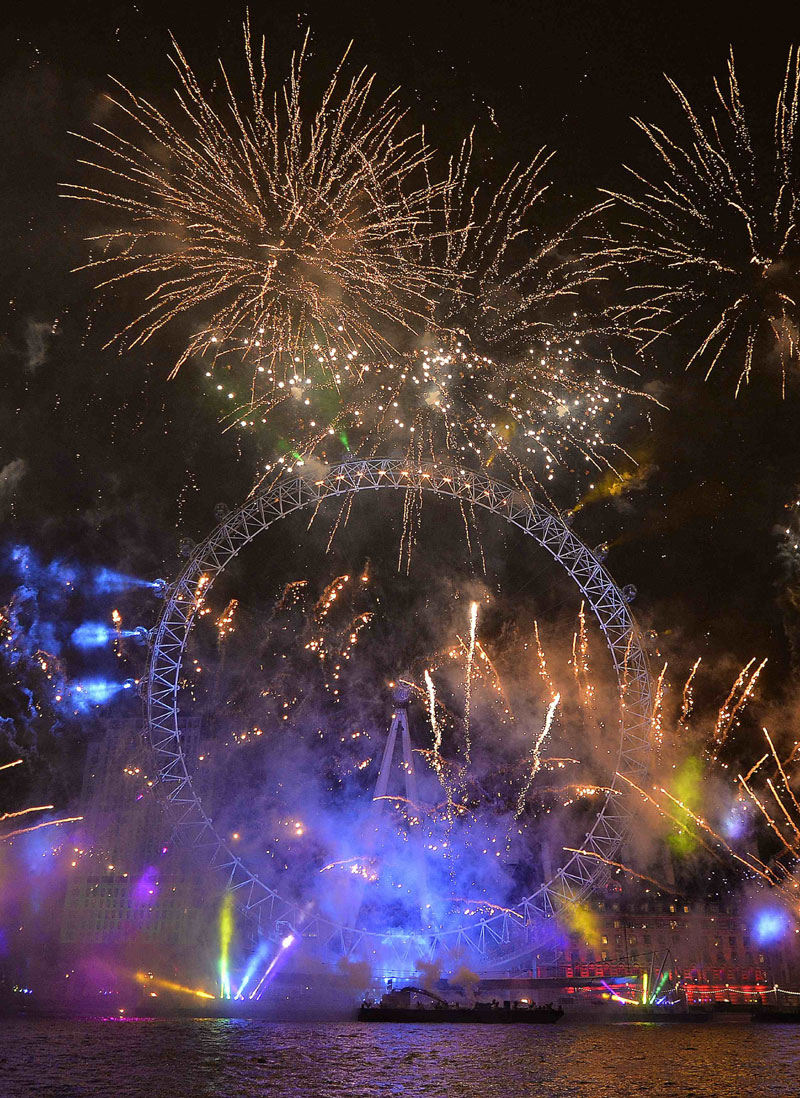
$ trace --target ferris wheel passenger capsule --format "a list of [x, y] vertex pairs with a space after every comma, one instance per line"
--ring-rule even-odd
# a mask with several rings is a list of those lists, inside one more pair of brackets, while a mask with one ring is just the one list
[[630, 604], [634, 601], [638, 593], [636, 586], [632, 584], [629, 584], [622, 588], [622, 595], [626, 603]]

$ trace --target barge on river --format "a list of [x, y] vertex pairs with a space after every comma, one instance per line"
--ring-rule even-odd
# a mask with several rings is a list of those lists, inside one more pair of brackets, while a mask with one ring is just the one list
[[506, 1001], [501, 1003], [496, 1000], [467, 1006], [451, 1004], [432, 992], [417, 987], [410, 986], [387, 993], [378, 1004], [366, 1000], [359, 1010], [358, 1019], [364, 1022], [404, 1023], [425, 1024], [429, 1023], [534, 1024], [552, 1024], [558, 1022], [564, 1014], [563, 1009], [551, 1005], [539, 1006], [527, 1003]]

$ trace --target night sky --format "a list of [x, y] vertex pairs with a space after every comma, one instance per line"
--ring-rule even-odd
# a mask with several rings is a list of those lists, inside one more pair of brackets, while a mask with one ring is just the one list
[[[58, 197], [59, 183], [79, 179], [78, 143], [67, 131], [84, 131], [97, 116], [110, 73], [163, 106], [172, 91], [168, 32], [172, 30], [198, 72], [210, 79], [217, 57], [240, 60], [242, 7], [230, 3], [210, 13], [168, 0], [161, 3], [95, 4], [47, 9], [15, 3], [6, 18], [0, 69], [0, 129], [3, 242], [0, 343], [0, 508], [5, 544], [23, 540], [49, 559], [55, 555], [151, 575], [174, 573], [180, 536], [200, 537], [212, 527], [215, 503], [237, 504], [252, 484], [252, 457], [219, 429], [189, 370], [168, 382], [174, 354], [167, 336], [144, 353], [102, 348], [127, 306], [123, 295], [97, 309], [90, 275], [69, 273], [86, 258], [82, 237], [92, 232], [92, 214]], [[266, 33], [279, 72], [306, 25], [312, 28], [315, 54], [327, 71], [353, 37], [356, 61], [376, 70], [385, 88], [400, 84], [417, 122], [424, 122], [435, 144], [453, 150], [474, 122], [492, 143], [499, 175], [543, 144], [558, 150], [552, 176], [568, 210], [596, 201], [597, 189], [621, 182], [621, 163], [650, 164], [646, 143], [629, 119], [634, 113], [669, 127], [678, 121], [677, 107], [662, 74], [670, 73], [694, 101], [709, 101], [712, 75], [723, 73], [729, 42], [735, 49], [745, 100], [768, 126], [796, 20], [781, 20], [783, 5], [738, 18], [733, 5], [562, 2], [497, 3], [468, 18], [459, 5], [335, 3], [297, 9], [284, 1], [250, 6], [254, 29]], [[656, 373], [645, 373], [670, 411], [653, 410], [649, 424], [632, 425], [625, 441], [648, 470], [636, 491], [582, 509], [574, 528], [589, 543], [612, 542], [608, 565], [619, 582], [638, 586], [637, 614], [644, 625], [661, 633], [671, 657], [689, 667], [699, 653], [725, 662], [770, 656], [764, 696], [785, 701], [792, 693], [784, 593], [786, 577], [775, 532], [800, 481], [796, 384], [782, 402], [777, 379], [755, 373], [751, 386], [734, 402], [735, 370], [722, 368], [705, 384], [700, 370], [684, 374], [685, 347], [662, 348]]]

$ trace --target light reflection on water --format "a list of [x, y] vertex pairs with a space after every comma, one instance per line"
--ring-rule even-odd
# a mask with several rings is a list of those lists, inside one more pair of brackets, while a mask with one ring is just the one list
[[326, 1023], [275, 1023], [239, 1020], [132, 1020], [121, 1026], [97, 1019], [74, 1020], [6, 1018], [0, 1020], [0, 1098], [295, 1098], [368, 1098], [391, 1095], [461, 1098], [618, 1098], [676, 1095], [686, 1098], [744, 1098], [751, 1095], [797, 1098], [800, 1093], [800, 1026], [755, 1026], [744, 1023], [712, 1023], [705, 1025], [577, 1025], [563, 1022], [555, 1026], [399, 1026]]

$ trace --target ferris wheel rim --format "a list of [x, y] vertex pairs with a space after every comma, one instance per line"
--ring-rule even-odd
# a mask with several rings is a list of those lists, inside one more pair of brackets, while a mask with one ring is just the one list
[[[350, 954], [365, 940], [391, 945], [399, 957], [412, 945], [430, 955], [452, 942], [456, 948], [466, 944], [482, 953], [512, 940], [522, 924], [526, 929], [585, 897], [605, 869], [600, 858], [612, 859], [626, 837], [631, 818], [629, 791], [616, 789], [618, 775], [640, 781], [646, 771], [651, 742], [652, 687], [646, 650], [627, 599], [596, 555], [574, 533], [566, 521], [544, 503], [485, 474], [449, 464], [392, 458], [368, 458], [341, 462], [320, 475], [299, 463], [262, 482], [239, 507], [229, 513], [191, 553], [184, 568], [165, 592], [164, 607], [152, 634], [144, 690], [147, 733], [157, 772], [156, 790], [167, 810], [176, 836], [186, 844], [206, 852], [208, 865], [228, 874], [228, 888], [238, 894], [239, 906], [271, 924], [288, 923], [295, 932]], [[291, 514], [327, 500], [376, 489], [417, 490], [467, 503], [497, 515], [530, 536], [562, 566], [584, 596], [600, 626], [612, 659], [622, 698], [618, 760], [608, 792], [580, 848], [543, 885], [501, 913], [475, 918], [459, 927], [415, 934], [371, 931], [347, 926], [317, 914], [308, 916], [306, 908], [281, 896], [246, 866], [216, 831], [193, 787], [182, 746], [178, 698], [181, 666], [197, 610], [196, 580], [207, 575], [204, 596], [229, 563], [260, 534]]]

